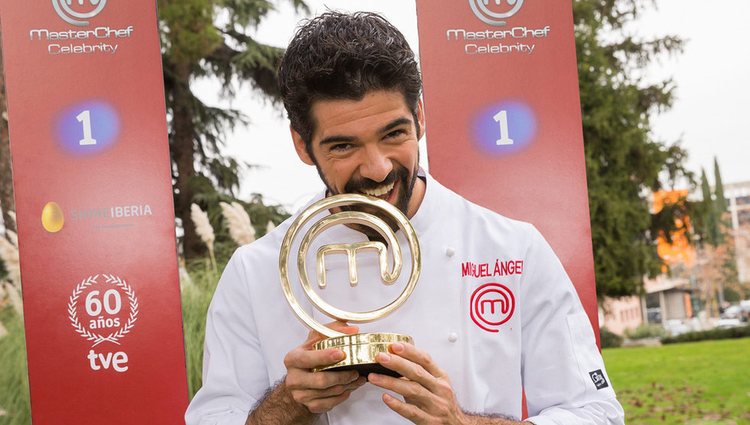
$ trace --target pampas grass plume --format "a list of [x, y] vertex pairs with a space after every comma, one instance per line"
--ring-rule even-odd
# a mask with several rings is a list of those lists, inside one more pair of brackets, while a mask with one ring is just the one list
[[270, 233], [272, 231], [276, 228], [276, 225], [272, 222], [274, 221], [269, 220], [266, 227], [266, 234]]
[[225, 222], [230, 234], [230, 237], [240, 246], [253, 242], [255, 239], [256, 233], [249, 216], [243, 206], [237, 202], [228, 203], [224, 202], [220, 202]]
[[[2, 258], [10, 280], [7, 284], [4, 284], [4, 296], [8, 298], [10, 302], [20, 317], [23, 317], [23, 305], [21, 293], [21, 285], [20, 268], [18, 246], [18, 239], [16, 234], [12, 231], [6, 229], [6, 237], [0, 236], [0, 258]], [[12, 216], [15, 221], [15, 215], [12, 215]]]
[[214, 245], [215, 237], [214, 230], [210, 223], [207, 213], [200, 209], [200, 207], [194, 203], [191, 206], [191, 218], [196, 228], [196, 232], [207, 247], [209, 251], [210, 259], [214, 270], [217, 269], [214, 251]]

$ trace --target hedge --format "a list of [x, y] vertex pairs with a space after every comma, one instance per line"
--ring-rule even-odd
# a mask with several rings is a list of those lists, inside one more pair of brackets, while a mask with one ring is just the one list
[[610, 331], [605, 327], [600, 327], [600, 336], [601, 348], [616, 348], [622, 346], [623, 341], [623, 337], [620, 336]]
[[746, 326], [739, 327], [715, 329], [704, 331], [694, 332], [690, 332], [671, 337], [662, 338], [661, 340], [662, 344], [666, 344], [688, 342], [693, 342], [707, 340], [713, 340], [737, 338], [750, 337], [750, 325], [744, 325]]

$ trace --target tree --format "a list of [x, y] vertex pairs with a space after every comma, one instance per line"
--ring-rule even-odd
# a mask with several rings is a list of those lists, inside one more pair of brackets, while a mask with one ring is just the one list
[[714, 157], [714, 193], [717, 211], [719, 216], [723, 216], [728, 210], [728, 206], [726, 198], [724, 194], [724, 189], [719, 166], [718, 161], [716, 157]]
[[683, 164], [688, 154], [677, 144], [667, 145], [652, 138], [650, 116], [671, 106], [674, 86], [670, 80], [650, 84], [642, 78], [644, 66], [661, 55], [680, 52], [682, 40], [671, 36], [644, 41], [626, 33], [624, 26], [635, 19], [649, 2], [638, 0], [575, 0], [574, 5], [575, 30], [591, 220], [598, 295], [618, 297], [638, 293], [642, 286], [643, 276], [657, 274], [661, 266], [656, 250], [656, 237], [661, 234], [668, 236], [676, 227], [673, 216], [687, 214], [688, 206], [685, 200], [655, 215], [650, 213], [648, 199], [651, 193], [682, 178], [692, 181], [692, 177]]
[[[5, 229], [15, 231], [16, 229], [15, 220], [11, 217], [10, 212], [15, 210], [13, 191], [9, 142], [9, 134], [7, 122], [6, 96], [5, 91], [2, 50], [0, 47], [0, 211], [2, 211], [2, 222]], [[0, 257], [0, 284], [8, 273], [5, 265]], [[0, 237], [7, 238], [7, 232], [4, 232]], [[2, 44], [2, 39], [0, 34], [0, 46]], [[0, 25], [0, 33], [1, 35], [2, 29]]]
[[724, 193], [718, 161], [714, 157], [714, 186], [712, 191], [704, 169], [701, 170], [701, 184], [702, 200], [695, 203], [694, 212], [697, 224], [696, 231], [699, 241], [697, 251], [699, 260], [696, 269], [698, 285], [701, 290], [700, 294], [711, 316], [717, 316], [721, 305], [725, 301], [724, 295], [727, 290], [739, 296], [744, 293], [744, 288], [740, 285], [736, 259], [736, 248], [735, 235], [732, 228], [727, 202]]
[[[7, 229], [15, 231], [15, 221], [11, 219], [9, 212], [15, 210], [13, 191], [9, 142], [9, 135], [7, 123], [6, 100], [4, 78], [2, 49], [0, 49], [0, 210], [2, 210], [2, 221]], [[2, 41], [0, 37], [0, 46]], [[2, 29], [0, 26], [0, 34]]]
[[696, 217], [697, 228], [696, 230], [703, 244], [707, 244], [715, 247], [723, 242], [723, 234], [720, 228], [720, 209], [719, 201], [715, 199], [706, 175], [705, 170], [701, 169], [701, 188], [702, 200], [697, 203], [694, 209]]
[[[218, 78], [222, 83], [225, 95], [231, 96], [236, 92], [237, 82], [247, 82], [257, 92], [272, 99], [278, 99], [276, 80], [276, 67], [283, 53], [282, 49], [256, 42], [249, 33], [274, 6], [269, 0], [158, 0], [162, 40], [166, 98], [170, 127], [170, 151], [172, 156], [175, 197], [175, 214], [181, 221], [184, 231], [183, 248], [186, 257], [192, 257], [203, 250], [190, 217], [190, 206], [202, 184], [197, 180], [201, 174], [207, 177], [217, 189], [232, 196], [239, 185], [239, 163], [233, 159], [224, 157], [220, 153], [225, 131], [247, 120], [238, 110], [211, 107], [201, 102], [192, 91], [190, 84], [195, 78], [208, 76]], [[308, 10], [303, 0], [287, 0], [298, 10]]]

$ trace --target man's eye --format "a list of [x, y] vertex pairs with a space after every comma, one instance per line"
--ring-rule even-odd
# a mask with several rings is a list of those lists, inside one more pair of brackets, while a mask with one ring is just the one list
[[400, 137], [407, 134], [406, 130], [402, 129], [398, 129], [390, 132], [386, 135], [386, 138], [390, 138], [391, 139]]
[[330, 147], [331, 152], [344, 152], [352, 148], [352, 144], [348, 143], [338, 143], [340, 144], [335, 144]]

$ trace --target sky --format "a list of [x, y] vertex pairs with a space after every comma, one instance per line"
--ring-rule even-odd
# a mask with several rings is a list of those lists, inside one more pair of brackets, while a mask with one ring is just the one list
[[746, 0], [714, 0], [709, 7], [695, 7], [706, 2], [678, 0], [658, 0], [658, 10], [651, 10], [640, 19], [637, 26], [643, 34], [665, 35], [674, 33], [687, 41], [684, 52], [673, 58], [652, 64], [649, 70], [653, 78], [673, 78], [677, 86], [675, 103], [670, 111], [655, 117], [652, 123], [656, 139], [671, 142], [682, 139], [681, 145], [689, 150], [688, 168], [697, 173], [704, 168], [713, 184], [713, 158], [718, 157], [723, 183], [750, 181], [750, 133], [748, 129], [750, 109], [750, 63], [750, 26], [746, 25], [750, 14], [750, 3]]
[[[652, 118], [653, 138], [668, 144], [679, 142], [689, 153], [687, 168], [698, 174], [703, 167], [713, 182], [713, 158], [718, 157], [723, 183], [750, 181], [750, 133], [747, 128], [750, 110], [750, 46], [750, 27], [745, 23], [750, 14], [750, 2], [746, 0], [714, 0], [709, 7], [699, 5], [705, 2], [678, 0], [658, 0], [656, 9], [648, 9], [626, 29], [633, 35], [647, 39], [655, 36], [678, 35], [687, 41], [683, 53], [652, 62], [647, 69], [646, 79], [655, 81], [672, 78], [676, 85], [676, 98], [672, 109]], [[246, 200], [251, 193], [261, 193], [268, 202], [282, 204], [291, 211], [303, 205], [308, 198], [323, 188], [314, 168], [301, 163], [293, 149], [287, 122], [280, 106], [275, 107], [262, 100], [248, 89], [241, 90], [233, 100], [223, 100], [218, 97], [218, 85], [210, 81], [199, 81], [196, 85], [199, 96], [210, 104], [227, 105], [243, 110], [250, 118], [251, 124], [230, 134], [226, 154], [255, 165], [243, 175], [240, 197]], [[415, 0], [308, 0], [313, 16], [323, 12], [326, 7], [337, 10], [370, 10], [382, 13], [403, 32], [414, 50], [418, 50]], [[306, 17], [295, 13], [292, 8], [283, 4], [277, 11], [270, 13], [254, 34], [259, 41], [282, 47], [288, 43], [299, 20]]]

